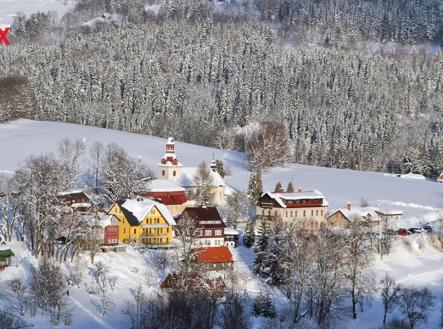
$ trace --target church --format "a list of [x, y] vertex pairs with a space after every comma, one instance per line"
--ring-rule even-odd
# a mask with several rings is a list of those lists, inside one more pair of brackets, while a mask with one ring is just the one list
[[[195, 183], [195, 178], [198, 172], [198, 167], [184, 167], [178, 160], [175, 150], [175, 143], [173, 138], [169, 136], [166, 146], [166, 151], [158, 165], [158, 178], [162, 180], [166, 180], [174, 183], [184, 188], [189, 195], [195, 194], [199, 187]], [[226, 185], [222, 176], [217, 172], [215, 162], [213, 159], [209, 168], [212, 181], [210, 188], [213, 204], [219, 206], [225, 205], [226, 201]]]

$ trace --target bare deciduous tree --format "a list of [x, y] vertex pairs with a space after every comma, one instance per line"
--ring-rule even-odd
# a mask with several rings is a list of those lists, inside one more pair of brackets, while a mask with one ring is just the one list
[[380, 281], [381, 285], [380, 292], [382, 299], [384, 308], [383, 325], [384, 326], [386, 325], [386, 321], [387, 315], [395, 306], [398, 302], [399, 295], [400, 291], [400, 286], [396, 283], [395, 279], [386, 274], [384, 278]]
[[428, 314], [430, 310], [433, 306], [433, 297], [431, 292], [428, 288], [424, 288], [420, 289], [411, 287], [406, 287], [401, 289], [399, 296], [399, 306], [402, 313], [407, 317], [409, 324], [410, 329], [414, 329], [421, 323], [425, 323], [428, 318]]
[[260, 128], [255, 132], [250, 137], [247, 143], [247, 153], [252, 167], [265, 169], [286, 163], [290, 158], [290, 153], [291, 155], [286, 129], [283, 124], [272, 121], [265, 121], [260, 124]]
[[352, 313], [353, 319], [357, 319], [357, 313], [356, 308], [357, 304], [362, 305], [365, 297], [371, 296], [375, 289], [375, 277], [369, 268], [373, 260], [373, 255], [361, 223], [358, 221], [354, 221], [350, 228], [349, 233], [345, 240], [345, 277], [348, 282], [352, 305]]

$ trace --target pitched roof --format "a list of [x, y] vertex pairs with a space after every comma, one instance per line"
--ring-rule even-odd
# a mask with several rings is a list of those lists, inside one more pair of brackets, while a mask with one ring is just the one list
[[181, 186], [171, 181], [164, 179], [154, 179], [152, 180], [147, 182], [146, 185], [146, 190], [150, 192], [168, 192], [185, 191], [185, 189]]
[[[155, 206], [168, 223], [170, 225], [176, 225], [174, 218], [172, 216], [168, 210], [165, 205], [162, 204], [149, 199], [136, 199], [138, 200], [131, 199], [127, 199], [120, 207], [124, 213], [125, 217], [129, 220], [128, 216], [131, 217], [131, 220], [135, 219], [138, 223], [134, 225], [139, 225], [139, 224]], [[131, 226], [132, 225], [130, 221]]]
[[239, 235], [240, 233], [239, 231], [235, 229], [230, 227], [226, 227], [224, 230], [224, 234], [227, 235]]
[[317, 190], [316, 190], [311, 191], [296, 192], [288, 193], [282, 193], [266, 192], [262, 193], [262, 197], [266, 195], [267, 195], [272, 199], [276, 201], [282, 208], [286, 208], [287, 207], [284, 201], [293, 200], [319, 199], [323, 199], [323, 206], [328, 206], [328, 203], [324, 197], [322, 193]]
[[197, 248], [192, 250], [196, 257], [196, 261], [199, 263], [224, 263], [233, 262], [233, 258], [232, 254], [227, 246], [220, 246], [216, 247], [202, 248]]
[[344, 217], [350, 221], [354, 221], [364, 219], [369, 216], [371, 217], [371, 221], [380, 221], [381, 219], [378, 213], [377, 214], [378, 209], [373, 207], [352, 207], [351, 210], [344, 208], [338, 209], [333, 211], [327, 216], [328, 218], [332, 216], [338, 212], [342, 213]]
[[225, 225], [216, 207], [188, 207], [186, 208], [185, 208], [180, 217], [186, 217], [194, 219], [200, 222], [201, 221], [205, 221], [210, 220], [215, 221], [219, 221], [222, 223], [221, 224]]

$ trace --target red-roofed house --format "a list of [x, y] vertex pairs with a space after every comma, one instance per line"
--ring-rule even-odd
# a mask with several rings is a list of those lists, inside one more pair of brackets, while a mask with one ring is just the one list
[[197, 248], [192, 250], [194, 257], [194, 261], [201, 266], [202, 269], [210, 271], [212, 270], [216, 271], [223, 270], [232, 269], [234, 263], [232, 254], [227, 246], [219, 246], [221, 247], [203, 248]]

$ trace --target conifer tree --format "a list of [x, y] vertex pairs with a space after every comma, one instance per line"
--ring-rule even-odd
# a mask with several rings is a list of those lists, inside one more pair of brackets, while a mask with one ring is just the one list
[[224, 178], [226, 173], [225, 172], [224, 165], [222, 160], [218, 160], [217, 158], [216, 163], [216, 170], [220, 175], [220, 176]]
[[252, 204], [256, 204], [260, 197], [262, 192], [262, 185], [261, 172], [262, 171], [258, 170], [256, 171], [252, 171], [250, 175], [249, 180], [247, 195], [249, 200]]
[[268, 318], [274, 318], [276, 315], [276, 311], [271, 297], [269, 293], [265, 291], [260, 291], [256, 298], [255, 299], [252, 310], [252, 314], [257, 317], [258, 316], [262, 316]]
[[289, 182], [287, 186], [286, 192], [288, 193], [292, 193], [294, 192], [294, 188], [292, 182]]
[[267, 256], [269, 244], [269, 229], [268, 224], [264, 221], [262, 221], [259, 228], [254, 247], [254, 249], [256, 256], [253, 263], [253, 267], [256, 272], [260, 275], [266, 277], [270, 269], [266, 267], [267, 263]]
[[245, 230], [245, 232], [243, 238], [243, 242], [245, 246], [249, 248], [254, 245], [255, 237], [254, 222], [250, 220], [246, 225]]
[[282, 192], [283, 188], [281, 182], [278, 182], [275, 187], [274, 190], [275, 194], [276, 193]]

